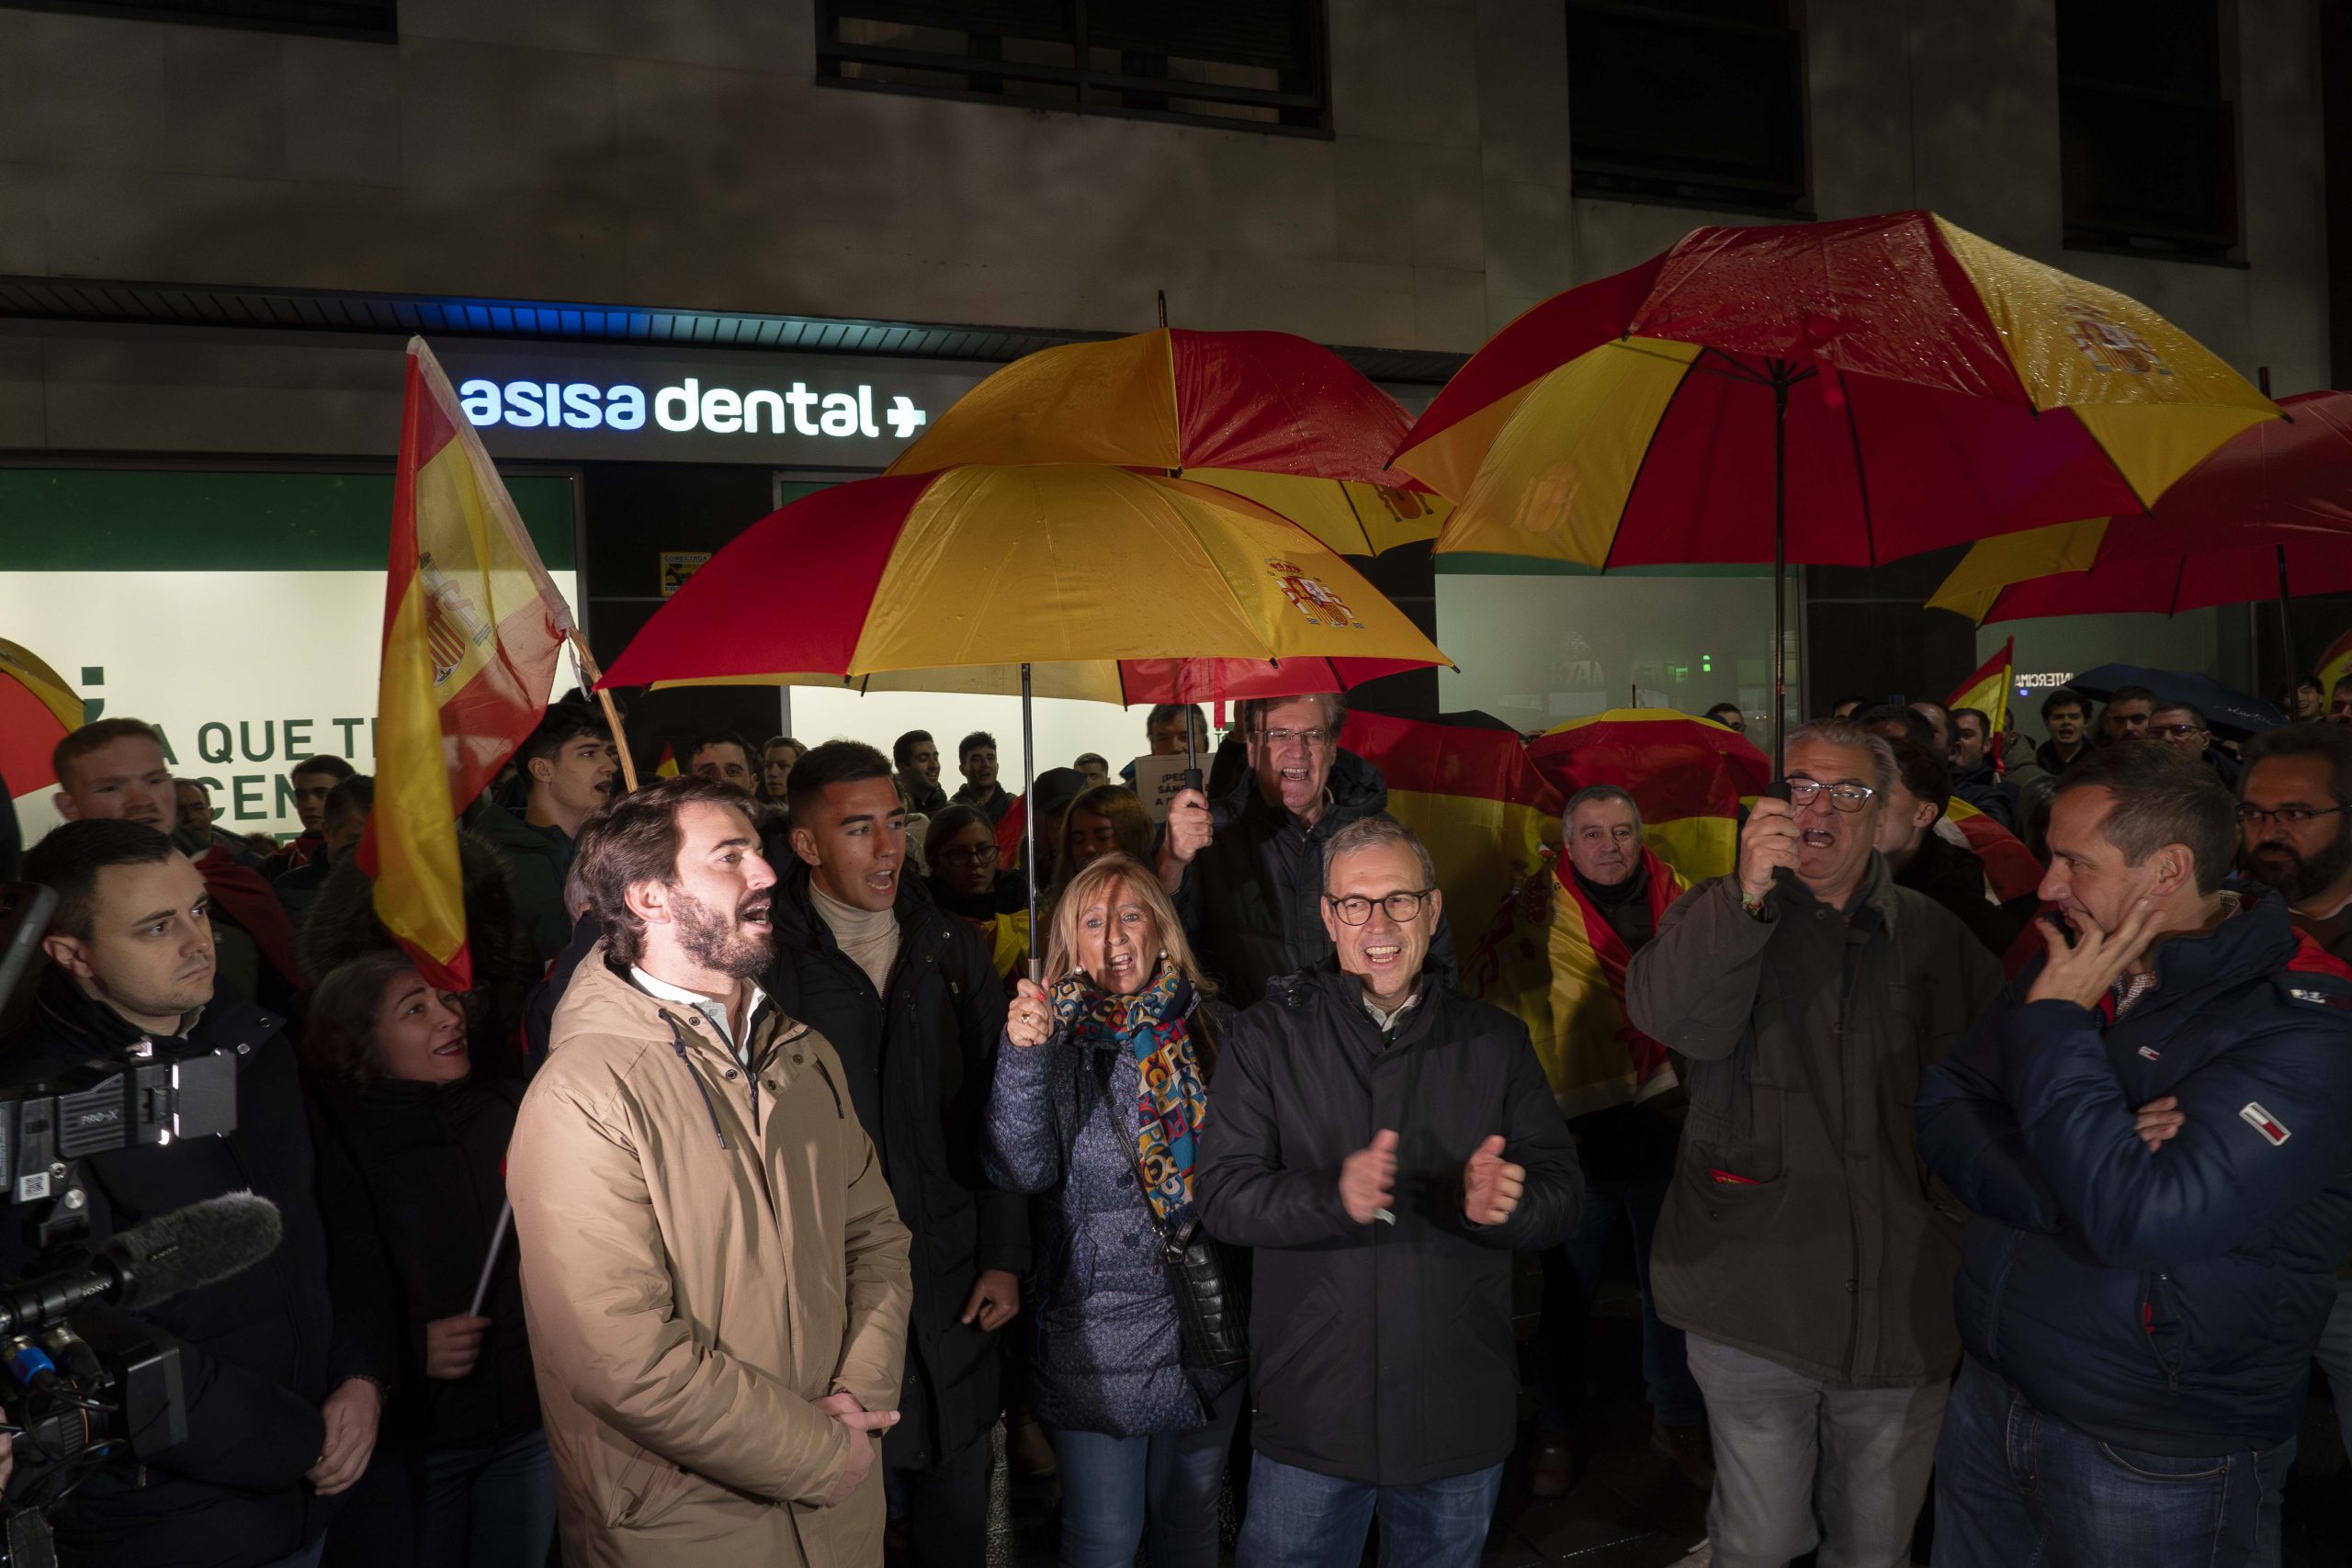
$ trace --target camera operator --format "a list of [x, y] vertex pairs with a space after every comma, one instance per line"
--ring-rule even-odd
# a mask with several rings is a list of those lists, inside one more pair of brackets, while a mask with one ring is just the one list
[[[271, 1200], [282, 1214], [283, 1242], [265, 1262], [164, 1303], [141, 1320], [178, 1340], [188, 1438], [154, 1457], [143, 1479], [112, 1465], [88, 1478], [53, 1520], [62, 1562], [97, 1568], [270, 1568], [317, 1563], [335, 1498], [361, 1476], [374, 1445], [396, 1330], [372, 1315], [389, 1297], [373, 1252], [330, 1258], [327, 1235], [368, 1235], [364, 1216], [322, 1218], [314, 1190], [313, 1147], [283, 1021], [219, 984], [205, 878], [157, 828], [127, 819], [82, 819], [61, 826], [24, 856], [23, 876], [54, 890], [58, 902], [42, 946], [50, 960], [29, 1022], [0, 1047], [0, 1081], [12, 1096], [30, 1085], [222, 1051], [236, 1057], [236, 1130], [228, 1134], [100, 1152], [82, 1162], [88, 1230], [73, 1247], [95, 1246], [129, 1225], [227, 1192], [249, 1190]], [[28, 1225], [51, 1205], [0, 1209], [0, 1273], [17, 1278], [62, 1261], [36, 1258]]]

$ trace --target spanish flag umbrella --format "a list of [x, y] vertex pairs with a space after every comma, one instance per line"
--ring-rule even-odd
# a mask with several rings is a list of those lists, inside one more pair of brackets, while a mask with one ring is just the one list
[[1166, 690], [1217, 690], [1217, 662], [1233, 660], [1234, 680], [1334, 679], [1448, 662], [1408, 618], [1335, 554], [1293, 523], [1245, 498], [1189, 479], [1075, 463], [1028, 468], [973, 466], [855, 481], [803, 497], [752, 525], [685, 581], [613, 663], [602, 684], [808, 683], [896, 676], [921, 689], [1055, 691], [1123, 698], [1122, 661], [1143, 660]]
[[[1658, 563], [1774, 562], [1776, 673], [1781, 653], [1786, 563], [1870, 565], [1926, 549], [2075, 519], [2141, 511], [2226, 439], [2280, 411], [2208, 350], [2140, 302], [1997, 247], [1926, 210], [1812, 224], [1697, 230], [1659, 257], [1534, 306], [1475, 355], [1412, 427], [1393, 463], [1456, 502], [1435, 548], [1531, 556], [1604, 568]], [[1774, 703], [1776, 750], [1784, 703]]]
[[1411, 424], [1406, 411], [1335, 353], [1306, 339], [1279, 332], [1203, 332], [1166, 327], [1152, 332], [1041, 350], [1000, 369], [959, 398], [886, 471], [907, 476], [962, 465], [1108, 464], [1178, 475], [1250, 497], [1302, 526], [1341, 554], [1374, 555], [1402, 543], [1432, 538], [1450, 505], [1386, 464]]
[[2035, 616], [2128, 612], [2172, 614], [2210, 605], [2352, 591], [2352, 394], [2325, 390], [2284, 398], [2278, 404], [2290, 420], [2261, 422], [2232, 438], [2171, 487], [2143, 516], [2096, 517], [1981, 541], [1967, 553], [1928, 603], [1984, 623]]
[[22, 795], [57, 783], [51, 759], [55, 746], [83, 723], [84, 703], [64, 680], [29, 650], [15, 643], [0, 639], [0, 778], [6, 778], [8, 792]]

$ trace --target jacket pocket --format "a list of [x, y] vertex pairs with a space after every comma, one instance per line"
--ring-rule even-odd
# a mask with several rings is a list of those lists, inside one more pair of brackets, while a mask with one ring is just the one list
[[2141, 1328], [2153, 1357], [2165, 1377], [2167, 1388], [2177, 1388], [2185, 1356], [2187, 1326], [2180, 1311], [2177, 1284], [2165, 1270], [2153, 1269], [2142, 1271], [2140, 1301]]
[[690, 1489], [691, 1478], [680, 1466], [645, 1448], [638, 1447], [606, 1488], [602, 1503], [606, 1528], [623, 1529], [643, 1527], [657, 1521], [677, 1506]]

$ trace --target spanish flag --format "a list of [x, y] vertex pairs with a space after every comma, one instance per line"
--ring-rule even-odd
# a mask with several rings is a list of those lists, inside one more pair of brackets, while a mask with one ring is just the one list
[[2352, 631], [2347, 631], [2332, 643], [2321, 659], [2316, 672], [2324, 692], [2331, 698], [2336, 682], [2352, 676]]
[[2003, 904], [2037, 891], [2044, 876], [2043, 868], [2021, 840], [1993, 818], [1955, 796], [1948, 802], [1946, 814], [1979, 857], [1996, 898]]
[[1382, 772], [1388, 789], [1388, 812], [1418, 835], [1432, 858], [1450, 919], [1457, 931], [1482, 931], [1525, 882], [1540, 874], [1559, 840], [1561, 797], [1531, 763], [1519, 733], [1482, 714], [1453, 715], [1429, 722], [1358, 711], [1348, 714], [1340, 744]]
[[[1520, 1010], [1564, 1114], [1571, 1117], [1648, 1098], [1676, 1087], [1678, 1081], [1666, 1047], [1632, 1026], [1624, 1012], [1625, 975], [1633, 954], [1603, 913], [1589, 900], [1563, 855], [1554, 883], [1547, 942], [1550, 985], [1543, 994], [1522, 998]], [[1646, 900], [1654, 927], [1688, 886], [1656, 852], [1645, 848]]]
[[[2013, 684], [2014, 642], [2014, 637], [2006, 641], [2001, 649], [1957, 689], [1945, 704], [1946, 709], [1970, 707], [1989, 716], [1992, 737], [1996, 738], [2007, 732], [2007, 705]], [[1997, 761], [1999, 750], [1996, 744], [1988, 746], [1988, 754]]]
[[431, 983], [455, 990], [471, 987], [455, 817], [479, 794], [542, 716], [571, 620], [510, 498], [434, 356], [420, 338], [408, 344], [403, 423], [396, 472], [379, 701], [375, 802], [357, 856], [373, 879], [375, 911]]
[[1528, 755], [1565, 798], [1592, 784], [1611, 784], [1631, 794], [1640, 809], [1646, 845], [1691, 885], [1729, 873], [1736, 865], [1742, 802], [1760, 795], [1771, 782], [1772, 766], [1759, 749], [1723, 725], [1669, 709], [1608, 710], [1559, 726], [1531, 744]]

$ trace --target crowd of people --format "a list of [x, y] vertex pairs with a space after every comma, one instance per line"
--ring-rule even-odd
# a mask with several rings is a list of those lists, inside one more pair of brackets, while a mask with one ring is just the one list
[[[710, 734], [673, 748], [679, 773], [629, 791], [603, 716], [560, 701], [459, 824], [471, 988], [437, 988], [378, 921], [359, 854], [373, 781], [330, 756], [291, 769], [300, 835], [267, 849], [226, 832], [145, 724], [102, 718], [57, 748], [59, 827], [25, 852], [21, 874], [58, 897], [5, 1059], [18, 1086], [224, 1052], [236, 1066], [235, 1131], [90, 1155], [0, 1232], [0, 1274], [23, 1276], [141, 1220], [234, 1190], [273, 1200], [285, 1237], [269, 1260], [147, 1314], [179, 1348], [187, 1439], [143, 1463], [92, 1468], [55, 1517], [62, 1561], [125, 1568], [353, 1564], [974, 1564], [984, 1562], [995, 1438], [1018, 1472], [1059, 1480], [1059, 1560], [1072, 1568], [1355, 1568], [1375, 1524], [1384, 1563], [1476, 1564], [1515, 1456], [1531, 1494], [1566, 1493], [1588, 1452], [1586, 1321], [1619, 1234], [1630, 1237], [1654, 1446], [1707, 1502], [1717, 1568], [1905, 1563], [1928, 1510], [1937, 1565], [2270, 1563], [2314, 1356], [2352, 1435], [2352, 691], [2310, 682], [2289, 725], [2239, 742], [2148, 689], [2048, 694], [2038, 745], [1976, 709], [1853, 698], [1791, 733], [1724, 875], [1686, 880], [1649, 840], [1635, 794], [1595, 784], [1566, 801], [1552, 878], [1595, 953], [1570, 1024], [1635, 1062], [1616, 1101], [1568, 1116], [1522, 1020], [1464, 989], [1447, 903], [1437, 867], [1325, 694], [1242, 703], [1221, 746], [1197, 707], [1151, 709], [1144, 744], [1198, 766], [1160, 819], [1099, 753], [1007, 790], [989, 733], [961, 736], [952, 796], [930, 731], [876, 746]], [[1522, 1355], [1511, 1292], [1517, 1268], [1540, 1275], [1543, 1310]]]

